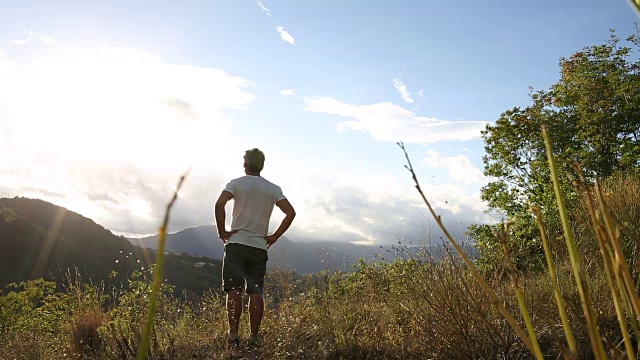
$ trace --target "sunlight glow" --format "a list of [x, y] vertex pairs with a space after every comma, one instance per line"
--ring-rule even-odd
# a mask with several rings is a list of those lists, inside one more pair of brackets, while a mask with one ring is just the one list
[[37, 58], [30, 64], [16, 67], [0, 86], [11, 90], [8, 94], [9, 99], [8, 116], [16, 144], [22, 149], [55, 154], [66, 159], [95, 161], [124, 160], [153, 167], [184, 166], [185, 162], [200, 163], [207, 161], [209, 153], [222, 150], [225, 141], [209, 141], [214, 136], [224, 139], [230, 134], [231, 125], [221, 112], [226, 108], [242, 108], [252, 101], [253, 96], [243, 90], [249, 83], [243, 79], [227, 75], [221, 70], [163, 63], [159, 58], [138, 50], [118, 48], [103, 48], [84, 52], [61, 54]]

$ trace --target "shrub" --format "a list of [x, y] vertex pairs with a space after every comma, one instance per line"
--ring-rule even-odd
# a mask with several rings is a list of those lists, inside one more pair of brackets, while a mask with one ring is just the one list
[[81, 311], [77, 314], [72, 316], [70, 326], [70, 333], [71, 337], [70, 346], [70, 350], [75, 354], [82, 358], [87, 357], [95, 357], [103, 347], [103, 341], [98, 329], [104, 325], [106, 319], [100, 308], [94, 308]]

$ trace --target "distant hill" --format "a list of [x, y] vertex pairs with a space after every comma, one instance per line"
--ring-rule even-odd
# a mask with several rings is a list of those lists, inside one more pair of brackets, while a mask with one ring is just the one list
[[[39, 278], [55, 281], [60, 284], [65, 283], [67, 274], [71, 274], [72, 278], [78, 274], [86, 281], [90, 281], [95, 284], [103, 282], [109, 285], [126, 284], [127, 276], [136, 270], [145, 269], [155, 261], [155, 255], [151, 250], [132, 245], [125, 237], [115, 235], [90, 219], [66, 209], [41, 200], [16, 197], [0, 199], [0, 288], [10, 283]], [[166, 257], [164, 274], [170, 284], [175, 285], [177, 291], [187, 290], [197, 292], [220, 288], [220, 261], [184, 255], [173, 254]]]
[[[385, 261], [395, 259], [395, 251], [387, 247], [359, 245], [346, 242], [295, 242], [283, 235], [269, 250], [269, 266], [286, 267], [304, 274], [314, 273], [320, 270], [330, 270], [351, 271], [353, 265], [357, 263], [359, 258], [363, 258], [368, 261]], [[173, 234], [167, 236], [166, 251], [209, 257], [215, 259], [222, 259], [224, 254], [224, 247], [217, 235], [217, 228], [213, 225], [208, 225], [189, 228]], [[130, 243], [146, 248], [156, 249], [158, 242], [157, 235], [143, 238], [129, 238]], [[420, 249], [414, 248], [406, 251], [415, 253]]]

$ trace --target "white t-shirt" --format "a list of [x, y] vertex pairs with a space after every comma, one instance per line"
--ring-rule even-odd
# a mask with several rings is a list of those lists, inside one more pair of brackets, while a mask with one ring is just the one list
[[238, 232], [230, 237], [227, 243], [237, 243], [267, 250], [267, 245], [264, 237], [268, 235], [268, 228], [271, 215], [276, 202], [286, 199], [280, 187], [259, 176], [253, 176], [247, 175], [242, 177], [232, 180], [227, 184], [224, 190], [233, 194], [234, 205], [233, 206], [231, 230], [238, 230]]

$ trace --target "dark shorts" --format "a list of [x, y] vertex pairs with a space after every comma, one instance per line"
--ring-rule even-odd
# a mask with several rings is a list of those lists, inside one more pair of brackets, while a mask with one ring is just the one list
[[263, 294], [264, 277], [266, 272], [266, 265], [268, 258], [267, 250], [257, 248], [240, 244], [231, 243], [225, 245], [222, 274], [223, 284], [223, 289], [226, 293], [231, 290], [244, 290], [249, 294]]

